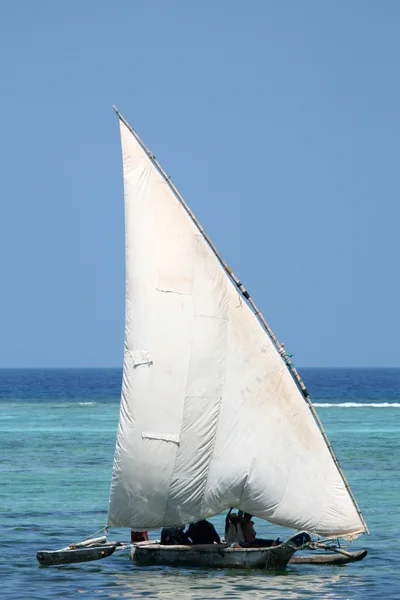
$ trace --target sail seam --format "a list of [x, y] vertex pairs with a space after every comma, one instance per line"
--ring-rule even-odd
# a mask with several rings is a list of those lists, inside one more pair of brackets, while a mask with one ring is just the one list
[[211, 450], [209, 454], [209, 458], [207, 466], [207, 474], [204, 481], [202, 497], [200, 504], [200, 512], [202, 515], [203, 508], [205, 491], [207, 486], [209, 474], [210, 466], [213, 456], [215, 448], [216, 441], [220, 414], [224, 389], [225, 385], [225, 376], [224, 378], [221, 393], [219, 399], [218, 408], [218, 412], [216, 418], [216, 422], [215, 426], [213, 439], [212, 446]]
[[156, 290], [162, 293], [169, 293], [173, 294], [190, 296], [193, 294], [186, 292], [180, 292], [173, 290], [164, 289], [156, 288]]
[[[165, 504], [164, 523], [166, 523], [170, 502], [170, 495], [172, 486], [174, 479], [174, 475], [179, 457], [180, 445], [179, 445], [176, 450], [174, 462], [169, 480], [168, 487], [168, 493]], [[186, 391], [188, 383], [188, 379], [190, 370], [190, 365], [193, 348], [193, 335], [190, 340], [190, 357], [188, 363], [188, 368], [186, 374], [185, 388], [185, 393], [183, 403], [181, 421], [179, 429], [179, 437], [181, 440], [182, 434], [182, 430], [184, 422], [185, 409], [186, 397]], [[192, 269], [194, 268], [194, 254], [195, 250], [193, 243], [192, 252], [193, 252]], [[190, 295], [193, 297], [193, 288]], [[173, 525], [179, 525], [182, 523], [176, 523]], [[193, 304], [193, 314], [194, 312], [194, 302]], [[192, 316], [194, 320], [194, 313]]]

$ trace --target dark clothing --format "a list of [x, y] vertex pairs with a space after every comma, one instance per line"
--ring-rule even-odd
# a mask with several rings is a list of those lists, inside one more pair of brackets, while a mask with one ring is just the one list
[[146, 531], [139, 531], [131, 530], [131, 542], [135, 543], [136, 542], [148, 541], [148, 532]]
[[190, 525], [185, 535], [188, 541], [194, 544], [211, 544], [215, 542], [219, 544], [221, 543], [220, 538], [212, 524], [205, 520], [203, 520], [198, 522], [190, 524]]
[[177, 545], [187, 544], [186, 535], [184, 532], [184, 527], [181, 528], [171, 527], [169, 528], [163, 528], [161, 531], [161, 545], [168, 545], [170, 544]]

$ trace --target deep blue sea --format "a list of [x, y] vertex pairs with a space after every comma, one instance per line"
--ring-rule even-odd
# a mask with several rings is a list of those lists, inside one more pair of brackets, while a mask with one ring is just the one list
[[[300, 599], [313, 596], [323, 599], [400, 599], [400, 440], [400, 369], [304, 369], [300, 371], [341, 464], [363, 512], [371, 533], [356, 540], [348, 549], [368, 548], [370, 554], [361, 562], [343, 566], [290, 565], [284, 573], [272, 574], [266, 572], [136, 567], [123, 551], [103, 560], [66, 566], [43, 568], [37, 563], [35, 555], [38, 550], [63, 547], [99, 531], [106, 523], [108, 498], [118, 418], [121, 370], [103, 369], [18, 370], [0, 370], [0, 503], [1, 509], [0, 598], [53, 600], [57, 598], [151, 598]], [[263, 537], [284, 536], [286, 532], [278, 527], [255, 520], [258, 535]], [[128, 540], [127, 530], [112, 530], [111, 539]], [[224, 516], [212, 519], [219, 532], [223, 532]]]

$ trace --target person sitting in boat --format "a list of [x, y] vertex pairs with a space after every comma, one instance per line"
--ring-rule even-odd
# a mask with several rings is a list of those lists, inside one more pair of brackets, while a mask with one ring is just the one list
[[240, 545], [245, 545], [245, 538], [242, 529], [241, 523], [239, 517], [238, 513], [232, 513], [233, 507], [231, 507], [226, 517], [225, 524], [225, 543], [229, 546], [237, 544]]
[[180, 527], [166, 527], [161, 530], [161, 545], [178, 545], [187, 544], [186, 534], [184, 533], [185, 525]]
[[268, 547], [278, 545], [281, 543], [278, 537], [277, 540], [257, 538], [256, 536], [256, 532], [254, 528], [254, 522], [251, 514], [245, 512], [239, 511], [238, 515], [242, 532], [244, 537], [244, 544], [239, 542], [241, 546], [248, 547]]
[[137, 542], [148, 541], [148, 531], [141, 531], [131, 530], [131, 542]]
[[254, 528], [254, 522], [250, 514], [245, 512], [239, 511], [238, 517], [239, 517], [242, 533], [243, 531], [244, 540], [247, 545], [253, 543], [256, 538], [256, 532]]
[[211, 544], [215, 543], [220, 544], [221, 542], [220, 538], [214, 526], [209, 522], [205, 520], [203, 520], [190, 524], [188, 529], [185, 535], [187, 543], [196, 544]]

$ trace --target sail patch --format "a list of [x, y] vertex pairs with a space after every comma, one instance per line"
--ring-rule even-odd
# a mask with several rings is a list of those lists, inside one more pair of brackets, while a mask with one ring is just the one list
[[179, 446], [180, 442], [180, 438], [179, 434], [158, 433], [148, 432], [142, 432], [142, 439], [149, 439], [175, 443]]
[[151, 350], [143, 349], [137, 349], [132, 351], [128, 351], [132, 358], [133, 362], [133, 369], [141, 365], [147, 365], [149, 366], [153, 364], [153, 362], [151, 359], [151, 354], [152, 354]]

